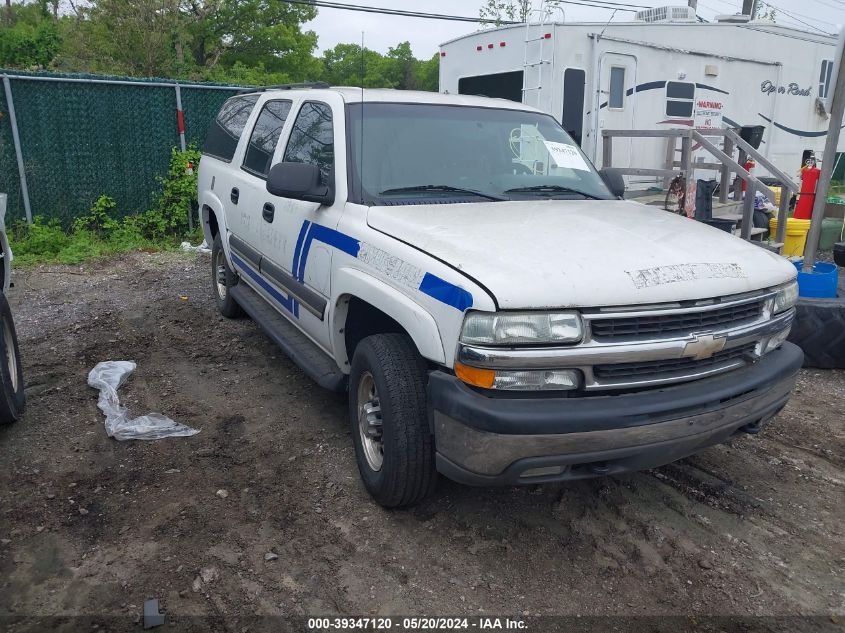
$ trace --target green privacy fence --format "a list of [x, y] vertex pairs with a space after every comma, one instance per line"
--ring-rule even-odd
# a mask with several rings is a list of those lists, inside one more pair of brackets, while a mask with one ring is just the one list
[[[202, 145], [209, 124], [224, 100], [238, 91], [239, 87], [216, 84], [195, 84], [170, 80], [142, 80], [130, 78], [2, 71], [4, 90], [0, 91], [0, 192], [8, 193], [7, 224], [19, 218], [40, 216], [59, 219], [66, 225], [89, 209], [96, 198], [104, 194], [115, 198], [120, 215], [124, 215], [150, 208], [159, 186], [158, 178], [166, 174], [172, 148], [184, 143]], [[184, 137], [180, 137], [177, 108], [180, 101], [184, 117]]]

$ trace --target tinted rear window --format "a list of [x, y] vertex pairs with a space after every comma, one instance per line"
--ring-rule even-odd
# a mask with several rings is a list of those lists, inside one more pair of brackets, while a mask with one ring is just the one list
[[260, 177], [266, 177], [269, 171], [271, 160], [286, 119], [292, 105], [292, 101], [269, 101], [264, 106], [254, 126], [246, 152], [243, 164], [244, 169]]
[[217, 116], [210, 126], [203, 149], [203, 153], [228, 162], [232, 159], [248, 119], [260, 95], [245, 95], [231, 98], [225, 102]]

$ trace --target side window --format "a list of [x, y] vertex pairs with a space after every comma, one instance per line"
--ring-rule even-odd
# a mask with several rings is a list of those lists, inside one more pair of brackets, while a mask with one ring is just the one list
[[608, 104], [608, 108], [621, 109], [624, 107], [625, 79], [625, 67], [613, 66], [610, 69], [610, 80]]
[[247, 95], [231, 98], [224, 103], [215, 119], [210, 125], [202, 153], [228, 162], [231, 161], [247, 121], [258, 99], [258, 95]]
[[279, 138], [292, 105], [292, 101], [269, 101], [263, 107], [258, 117], [249, 140], [243, 162], [243, 169], [265, 179], [271, 166], [271, 161]]
[[305, 102], [301, 108], [294, 123], [286, 149], [283, 160], [289, 162], [309, 163], [319, 165], [322, 184], [333, 185], [332, 174], [334, 163], [332, 110], [327, 104], [316, 102]]
[[666, 85], [666, 116], [676, 118], [684, 118], [689, 119], [693, 117], [694, 105], [695, 84], [684, 82], [677, 82], [669, 81]]
[[832, 60], [822, 60], [821, 65], [819, 85], [818, 96], [823, 99], [829, 97], [830, 86], [833, 64]]

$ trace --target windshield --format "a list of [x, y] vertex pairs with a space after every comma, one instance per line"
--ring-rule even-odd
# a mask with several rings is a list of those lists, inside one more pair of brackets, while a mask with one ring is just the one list
[[430, 202], [475, 202], [488, 200], [563, 199], [609, 199], [613, 197], [592, 165], [569, 136], [551, 116], [519, 110], [445, 105], [388, 103], [365, 103], [363, 126], [361, 119], [362, 104], [349, 104], [350, 168], [352, 200], [369, 205], [400, 204], [422, 204]]

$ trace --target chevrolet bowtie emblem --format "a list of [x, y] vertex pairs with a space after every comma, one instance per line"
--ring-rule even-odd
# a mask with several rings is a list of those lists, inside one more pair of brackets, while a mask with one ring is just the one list
[[708, 334], [702, 334], [698, 335], [694, 335], [694, 340], [686, 344], [683, 353], [684, 357], [692, 358], [698, 360], [709, 358], [724, 348], [727, 340], [725, 336], [715, 336]]

